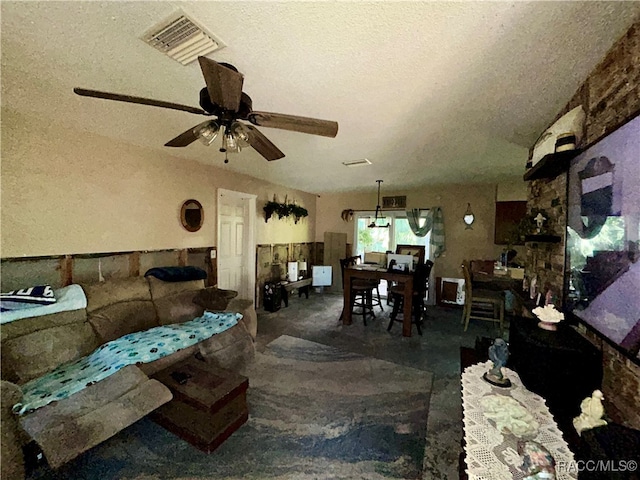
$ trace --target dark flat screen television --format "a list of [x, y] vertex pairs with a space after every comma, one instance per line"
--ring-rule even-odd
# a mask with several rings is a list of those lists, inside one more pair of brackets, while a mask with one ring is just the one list
[[632, 119], [585, 149], [571, 161], [568, 177], [568, 197], [564, 310], [571, 320], [586, 324], [636, 363], [640, 364], [640, 256], [639, 249], [640, 227], [640, 115], [636, 114]]

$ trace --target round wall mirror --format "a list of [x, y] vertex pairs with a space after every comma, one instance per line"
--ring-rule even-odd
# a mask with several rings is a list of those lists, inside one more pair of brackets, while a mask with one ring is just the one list
[[204, 214], [202, 205], [197, 200], [189, 199], [183, 203], [180, 216], [183, 227], [190, 232], [198, 231], [202, 226], [204, 219]]

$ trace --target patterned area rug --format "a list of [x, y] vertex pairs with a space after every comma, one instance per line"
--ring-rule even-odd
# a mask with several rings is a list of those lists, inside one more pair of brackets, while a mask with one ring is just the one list
[[249, 421], [213, 453], [206, 455], [147, 419], [142, 420], [54, 473], [49, 471], [43, 478], [88, 478], [141, 480], [225, 478], [230, 479], [421, 479], [422, 475], [428, 412], [433, 378], [428, 372], [348, 352], [291, 336], [283, 335], [267, 345], [264, 353], [257, 353], [256, 360], [244, 373], [250, 381], [248, 396], [250, 415]]

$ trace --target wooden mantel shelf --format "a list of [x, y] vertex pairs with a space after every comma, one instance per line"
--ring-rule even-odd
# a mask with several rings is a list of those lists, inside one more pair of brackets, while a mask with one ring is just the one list
[[568, 171], [571, 160], [576, 156], [581, 153], [581, 150], [572, 150], [563, 152], [547, 154], [524, 174], [524, 181], [528, 181], [545, 178], [555, 178], [560, 174]]
[[534, 234], [530, 235], [525, 235], [525, 242], [553, 243], [558, 243], [561, 241], [561, 237], [557, 235], [543, 234]]

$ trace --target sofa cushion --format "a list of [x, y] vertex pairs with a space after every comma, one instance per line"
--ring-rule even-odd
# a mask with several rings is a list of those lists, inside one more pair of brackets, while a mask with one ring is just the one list
[[21, 430], [19, 428], [17, 418], [11, 411], [12, 405], [20, 401], [22, 394], [19, 387], [17, 385], [4, 381], [0, 381], [0, 418], [2, 427], [0, 433], [0, 478], [7, 480], [23, 480], [25, 476], [23, 453], [21, 448], [22, 440]]
[[36, 441], [44, 452], [51, 467], [56, 468], [83, 452], [107, 439], [146, 415], [172, 398], [170, 391], [159, 382], [150, 379], [135, 366], [131, 365], [120, 370], [113, 375], [61, 401], [50, 404], [20, 418], [21, 425]]
[[[143, 363], [136, 366], [147, 375], [150, 377], [158, 372], [167, 368], [185, 359], [194, 355], [199, 352], [198, 344], [195, 344], [171, 354], [148, 363]], [[223, 332], [217, 335], [223, 335], [226, 332]]]
[[257, 333], [257, 314], [252, 300], [235, 298], [230, 301], [225, 310], [225, 311], [232, 312], [241, 313], [243, 316], [239, 323], [243, 325], [254, 340], [256, 339]]
[[147, 280], [143, 277], [134, 277], [123, 279], [113, 279], [106, 282], [81, 285], [87, 294], [87, 311], [88, 319], [95, 329], [100, 338], [102, 343], [113, 340], [129, 333], [148, 329], [158, 325], [155, 308], [152, 302]]
[[199, 291], [194, 298], [193, 302], [207, 310], [212, 311], [221, 311], [226, 309], [229, 302], [238, 295], [238, 292], [230, 290], [220, 289], [216, 287], [209, 287]]
[[0, 330], [0, 337], [2, 342], [40, 330], [73, 323], [80, 323], [86, 321], [86, 309], [82, 309], [65, 311], [48, 315], [26, 318], [9, 323], [3, 324]]
[[145, 278], [148, 283], [148, 288], [154, 301], [161, 298], [187, 291], [195, 291], [203, 289], [205, 287], [204, 280], [195, 280], [179, 282], [165, 282], [154, 277], [150, 276]]
[[81, 284], [87, 296], [87, 311], [89, 314], [117, 302], [136, 301], [151, 301], [151, 297], [146, 279], [142, 277], [134, 277], [122, 279], [114, 279], [104, 282], [92, 284]]
[[194, 297], [197, 291], [186, 291], [154, 300], [158, 321], [160, 325], [165, 325], [177, 323], [182, 323], [193, 319], [203, 315], [205, 309], [194, 303]]
[[221, 368], [237, 371], [243, 368], [255, 358], [255, 345], [251, 336], [245, 327], [240, 323], [222, 333], [213, 336], [197, 345], [201, 354], [207, 361]]
[[3, 375], [15, 375], [15, 378], [4, 378], [21, 384], [38, 377], [62, 364], [82, 357], [90, 353], [98, 347], [99, 340], [89, 322], [81, 322], [47, 328], [2, 342], [2, 353]]
[[146, 330], [153, 327], [158, 326], [155, 307], [151, 301], [134, 300], [136, 301], [126, 301], [111, 304], [93, 312], [88, 315], [89, 321], [94, 328], [103, 343], [117, 339], [124, 335], [135, 332]]

